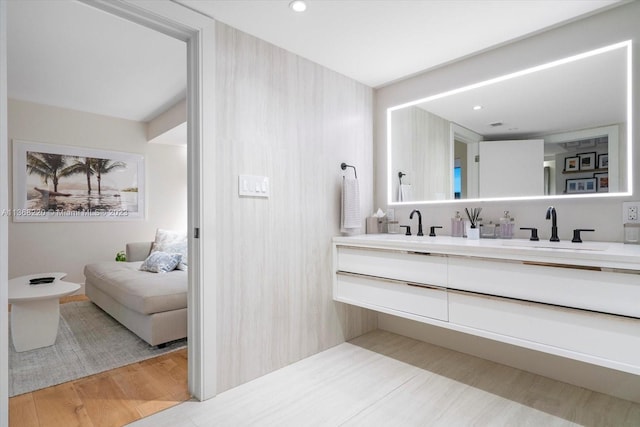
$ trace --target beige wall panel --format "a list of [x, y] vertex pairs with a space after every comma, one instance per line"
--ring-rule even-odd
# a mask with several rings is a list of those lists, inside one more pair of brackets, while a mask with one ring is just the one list
[[[332, 301], [332, 267], [331, 238], [339, 233], [341, 161], [356, 166], [360, 182], [361, 210], [363, 217], [373, 211], [372, 166], [372, 89], [288, 52], [220, 23], [217, 27], [216, 77], [218, 181], [232, 184], [204, 190], [216, 192], [223, 206], [218, 241], [218, 388], [220, 392], [323, 350], [375, 328], [376, 316], [370, 312]], [[270, 199], [238, 197], [237, 178], [241, 174], [269, 176]]]

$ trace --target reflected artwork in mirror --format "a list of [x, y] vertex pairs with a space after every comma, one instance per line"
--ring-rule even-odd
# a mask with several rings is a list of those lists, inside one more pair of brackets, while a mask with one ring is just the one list
[[[470, 201], [570, 197], [598, 197], [630, 194], [631, 186], [631, 41], [619, 43], [393, 107], [387, 110], [388, 200], [389, 204], [454, 202], [460, 199]], [[607, 185], [577, 185], [594, 180]]]

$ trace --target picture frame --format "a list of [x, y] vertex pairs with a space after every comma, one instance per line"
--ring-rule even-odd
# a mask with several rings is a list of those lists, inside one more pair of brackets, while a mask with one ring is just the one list
[[596, 192], [597, 188], [597, 180], [594, 176], [593, 178], [585, 178], [567, 179], [565, 183], [565, 194], [572, 194], [591, 193]]
[[580, 161], [579, 170], [582, 171], [594, 170], [596, 167], [596, 152], [590, 152], [588, 153], [584, 153], [578, 154]]
[[600, 173], [594, 173], [594, 177], [596, 180], [596, 191], [599, 192], [608, 192], [609, 187], [608, 184], [608, 172], [604, 172]]
[[86, 221], [118, 221], [139, 220], [145, 218], [145, 180], [144, 155], [102, 150], [81, 147], [13, 140], [13, 206], [11, 210], [3, 213], [12, 217], [14, 222], [63, 222]]
[[608, 169], [608, 153], [603, 153], [605, 154], [600, 154], [598, 155], [597, 164], [597, 169]]
[[566, 172], [579, 171], [580, 164], [580, 160], [578, 156], [573, 156], [575, 157], [566, 157], [565, 160], [564, 171]]

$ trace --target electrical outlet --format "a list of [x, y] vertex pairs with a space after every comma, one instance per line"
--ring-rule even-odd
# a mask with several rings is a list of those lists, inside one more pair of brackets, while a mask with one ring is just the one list
[[623, 224], [640, 224], [640, 219], [639, 215], [640, 209], [640, 201], [636, 202], [623, 202], [622, 212], [622, 216]]

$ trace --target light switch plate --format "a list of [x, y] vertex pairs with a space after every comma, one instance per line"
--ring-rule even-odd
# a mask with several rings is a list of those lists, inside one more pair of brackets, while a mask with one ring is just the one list
[[254, 197], [269, 198], [270, 192], [269, 178], [264, 176], [240, 175], [238, 182], [238, 195], [244, 197]]

